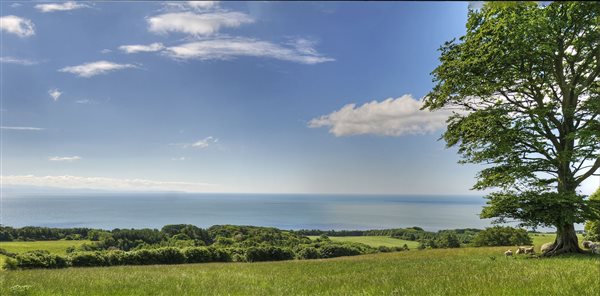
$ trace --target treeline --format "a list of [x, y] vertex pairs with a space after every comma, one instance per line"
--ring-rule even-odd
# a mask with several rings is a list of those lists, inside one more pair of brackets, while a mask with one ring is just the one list
[[324, 235], [337, 237], [352, 236], [384, 236], [397, 237], [399, 238], [405, 234], [418, 233], [422, 233], [426, 232], [422, 228], [414, 226], [416, 227], [402, 228], [387, 229], [373, 230], [315, 230], [317, 229], [309, 230], [305, 229], [294, 231], [295, 233], [306, 236], [317, 236]]
[[308, 244], [303, 244], [292, 247], [281, 247], [264, 244], [245, 248], [241, 247], [221, 247], [217, 246], [180, 248], [176, 247], [168, 247], [146, 248], [129, 251], [117, 250], [83, 251], [77, 251], [64, 256], [52, 254], [46, 251], [32, 251], [19, 254], [8, 253], [4, 265], [5, 269], [61, 268], [70, 267], [90, 267], [128, 265], [173, 264], [219, 262], [249, 262], [329, 258], [344, 256], [350, 256], [380, 252], [387, 252], [408, 250], [405, 248], [389, 248], [385, 247], [373, 248], [363, 244], [346, 242], [334, 242], [324, 239], [319, 239]]
[[34, 241], [57, 240], [65, 239], [70, 240], [88, 239], [90, 232], [94, 231], [93, 229], [85, 228], [59, 228], [37, 227], [29, 226], [20, 228], [16, 228], [0, 225], [0, 241], [11, 241], [15, 240], [20, 241]]
[[461, 245], [466, 245], [471, 244], [477, 233], [481, 231], [480, 229], [465, 229], [443, 230], [435, 232], [426, 231], [419, 227], [412, 227], [408, 228], [385, 229], [379, 230], [343, 230], [339, 231], [333, 230], [326, 231], [318, 230], [300, 230], [295, 232], [302, 235], [318, 236], [323, 235], [335, 237], [336, 236], [387, 236], [403, 240], [416, 241], [421, 243], [421, 248], [447, 248], [458, 247]]
[[249, 226], [219, 225], [204, 229], [191, 225], [167, 225], [160, 230], [154, 229], [115, 229], [111, 231], [97, 230], [90, 230], [84, 238], [94, 241], [67, 250], [67, 256], [51, 254], [45, 251], [36, 251], [17, 254], [5, 253], [9, 257], [5, 264], [7, 269], [48, 268], [60, 268], [64, 267], [130, 265], [195, 263], [208, 262], [247, 262], [328, 258], [381, 252], [404, 251], [408, 247], [396, 248], [383, 247], [375, 248], [360, 243], [334, 242], [325, 237], [313, 240], [291, 231], [285, 231], [274, 228]]

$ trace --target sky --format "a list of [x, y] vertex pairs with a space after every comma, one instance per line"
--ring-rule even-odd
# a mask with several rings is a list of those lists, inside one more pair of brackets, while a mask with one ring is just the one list
[[[421, 111], [421, 100], [433, 87], [431, 72], [437, 65], [440, 45], [465, 33], [468, 2], [31, 2], [0, 2], [1, 30], [1, 90], [2, 186], [35, 186], [80, 189], [185, 191], [192, 192], [395, 194], [481, 194], [470, 190], [480, 166], [459, 164], [456, 149], [447, 149], [440, 139], [448, 113]], [[589, 195], [600, 183], [597, 177], [583, 185], [582, 192]]]

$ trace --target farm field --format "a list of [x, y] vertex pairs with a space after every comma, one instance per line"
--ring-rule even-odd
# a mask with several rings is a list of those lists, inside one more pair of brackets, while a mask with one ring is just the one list
[[[398, 239], [385, 236], [339, 236], [341, 237], [330, 236], [329, 239], [333, 241], [346, 242], [351, 242], [362, 243], [374, 247], [384, 246], [389, 247], [401, 247], [405, 244], [411, 249], [417, 248], [419, 244], [418, 242]], [[318, 238], [318, 236], [307, 236], [313, 240]]]
[[[67, 248], [72, 246], [77, 247], [85, 243], [91, 242], [88, 240], [56, 240], [52, 241], [22, 241], [0, 242], [0, 248], [12, 253], [21, 253], [29, 251], [38, 250], [45, 250], [51, 253], [63, 255], [66, 254]], [[0, 255], [0, 266], [2, 266], [5, 257], [2, 255]]]
[[507, 258], [501, 255], [506, 247], [443, 249], [376, 254], [330, 259], [253, 263], [219, 263], [176, 265], [130, 266], [94, 268], [71, 268], [55, 270], [25, 270], [0, 272], [0, 295], [11, 295], [17, 285], [26, 287], [25, 295], [246, 295], [346, 295], [350, 294], [371, 295], [541, 295], [593, 295], [600, 287], [600, 279], [595, 272], [583, 272], [600, 269], [600, 261], [597, 257], [582, 255], [543, 259]]

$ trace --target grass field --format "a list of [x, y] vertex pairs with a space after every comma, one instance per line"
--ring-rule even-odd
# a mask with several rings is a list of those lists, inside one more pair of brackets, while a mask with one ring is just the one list
[[[402, 240], [389, 237], [385, 236], [355, 236], [333, 237], [329, 237], [332, 241], [351, 242], [362, 243], [374, 247], [384, 246], [389, 247], [401, 247], [405, 244], [411, 249], [416, 249], [420, 243], [414, 241]], [[309, 236], [309, 238], [314, 239], [318, 238], [318, 236]]]
[[29, 285], [27, 294], [32, 295], [263, 295], [484, 295], [594, 295], [600, 287], [600, 278], [596, 272], [600, 267], [600, 261], [597, 256], [574, 256], [543, 259], [505, 258], [501, 255], [505, 247], [475, 248], [445, 249], [376, 254], [332, 259], [257, 263], [220, 263], [159, 266], [135, 266], [92, 268], [72, 268], [56, 270], [28, 270], [0, 272], [0, 295], [11, 295], [11, 287]]
[[[61, 255], [66, 254], [66, 249], [72, 246], [77, 247], [84, 243], [91, 242], [87, 240], [57, 240], [55, 241], [46, 241], [24, 242], [0, 242], [0, 248], [1, 248], [13, 253], [19, 253], [36, 250], [46, 250], [52, 253]], [[0, 265], [1, 267], [4, 261], [4, 256], [0, 255]]]

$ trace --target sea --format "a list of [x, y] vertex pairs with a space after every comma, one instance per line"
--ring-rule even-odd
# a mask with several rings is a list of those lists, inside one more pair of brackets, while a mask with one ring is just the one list
[[490, 226], [491, 221], [478, 218], [485, 201], [481, 196], [389, 195], [330, 195], [308, 194], [203, 194], [177, 193], [136, 193], [28, 194], [4, 193], [1, 200], [1, 224], [14, 227], [33, 226], [58, 227], [62, 228], [81, 227], [106, 229], [123, 228], [159, 228], [168, 224], [191, 224], [201, 227], [226, 224], [264, 226], [286, 229], [356, 230], [398, 228], [416, 226], [432, 231], [443, 229], [470, 228], [484, 228]]

